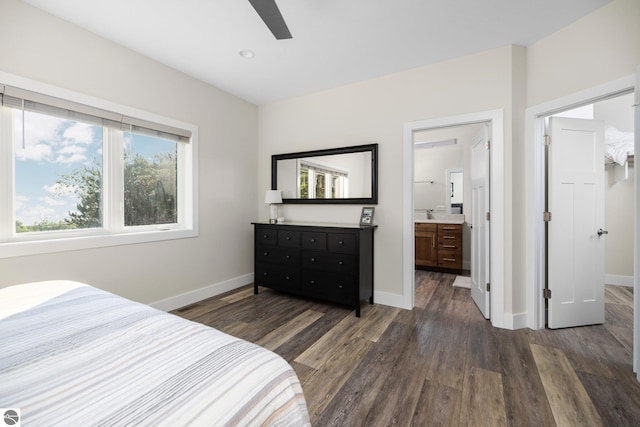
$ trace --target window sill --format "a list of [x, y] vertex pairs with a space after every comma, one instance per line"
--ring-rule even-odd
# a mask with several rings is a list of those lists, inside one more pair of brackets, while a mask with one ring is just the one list
[[170, 229], [172, 230], [159, 230], [94, 236], [81, 236], [58, 239], [25, 241], [16, 242], [0, 243], [0, 259], [60, 252], [116, 246], [154, 242], [197, 237], [199, 232], [195, 229]]

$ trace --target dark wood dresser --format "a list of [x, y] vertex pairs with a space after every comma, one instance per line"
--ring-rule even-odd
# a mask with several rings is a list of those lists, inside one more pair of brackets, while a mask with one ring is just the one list
[[255, 237], [254, 272], [255, 270], [254, 293], [258, 294], [259, 286], [269, 287], [279, 291], [335, 302], [353, 307], [356, 311], [356, 316], [360, 318], [360, 305], [363, 300], [368, 300], [373, 305], [373, 278], [374, 231], [377, 226], [368, 226], [314, 223], [294, 223], [274, 224], [254, 222]]

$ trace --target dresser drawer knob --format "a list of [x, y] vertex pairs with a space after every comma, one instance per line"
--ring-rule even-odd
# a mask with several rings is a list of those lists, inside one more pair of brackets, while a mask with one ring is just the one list
[[313, 257], [311, 258], [310, 259], [311, 262], [315, 262], [316, 260], [317, 259]]
[[286, 280], [290, 280], [290, 276], [286, 276], [285, 278]]
[[342, 283], [341, 285], [340, 283], [338, 286], [339, 289], [342, 289], [343, 287]]
[[311, 280], [310, 283], [312, 285], [316, 284], [315, 283], [315, 280]]
[[338, 261], [339, 266], [340, 265], [344, 265], [344, 263], [341, 259], [340, 261]]
[[292, 257], [290, 255], [286, 255], [286, 259], [290, 259]]
[[312, 238], [310, 239], [311, 243], [315, 243], [316, 241], [316, 239], [314, 238]]
[[264, 276], [268, 276], [268, 273], [266, 272], [263, 273]]
[[268, 239], [270, 237], [268, 235], [264, 235], [263, 237], [264, 239]]
[[343, 245], [345, 243], [341, 240], [339, 240], [338, 243], [339, 245]]
[[291, 240], [291, 237], [290, 236], [286, 236], [286, 240]]

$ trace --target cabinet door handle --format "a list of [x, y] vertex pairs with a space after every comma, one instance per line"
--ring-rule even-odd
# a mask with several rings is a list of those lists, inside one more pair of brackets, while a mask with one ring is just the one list
[[451, 262], [455, 262], [456, 260], [457, 259], [449, 258], [443, 258], [443, 261]]
[[453, 239], [457, 239], [456, 238], [455, 236], [443, 236], [443, 239], [451, 239], [449, 240]]
[[443, 245], [443, 248], [454, 248], [457, 246], [453, 245]]
[[456, 230], [456, 228], [454, 227], [442, 227], [443, 230]]

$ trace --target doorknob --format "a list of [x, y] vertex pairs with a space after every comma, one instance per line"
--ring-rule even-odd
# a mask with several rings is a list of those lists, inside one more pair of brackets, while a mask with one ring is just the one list
[[601, 227], [597, 232], [598, 236], [602, 236], [604, 234], [608, 234], [608, 231], [604, 230]]

